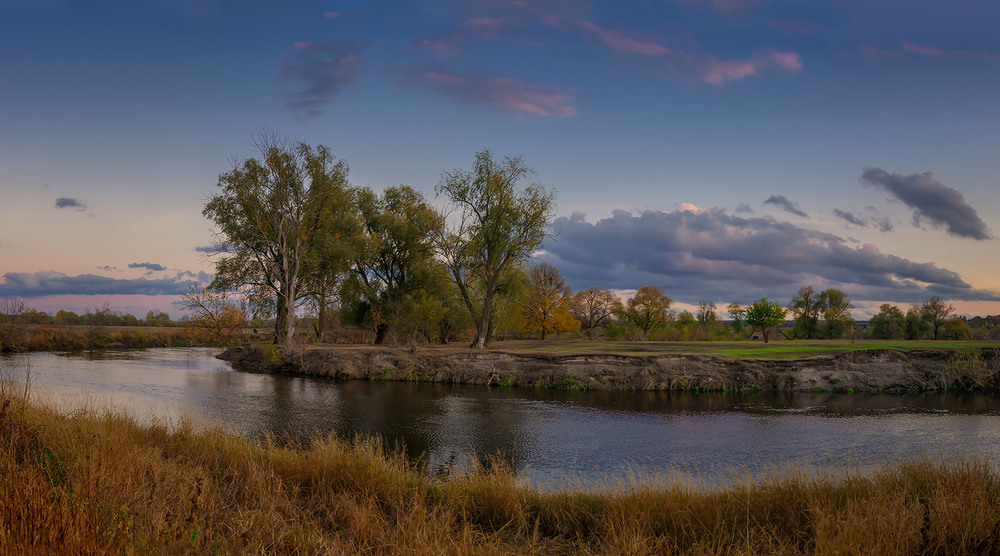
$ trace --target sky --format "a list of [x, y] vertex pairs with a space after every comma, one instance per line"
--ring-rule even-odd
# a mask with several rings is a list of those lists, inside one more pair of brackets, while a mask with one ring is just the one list
[[313, 145], [324, 144], [350, 165], [350, 183], [375, 189], [410, 184], [440, 209], [447, 203], [433, 192], [444, 171], [471, 168], [475, 153], [487, 147], [497, 156], [518, 155], [535, 171], [530, 180], [556, 191], [556, 217], [537, 258], [554, 264], [575, 290], [595, 286], [625, 291], [656, 284], [682, 308], [704, 301], [747, 303], [764, 296], [787, 303], [800, 287], [839, 288], [850, 296], [861, 319], [887, 301], [905, 308], [937, 295], [968, 315], [1000, 314], [1000, 108], [1000, 3], [989, 1], [692, 0], [451, 2], [143, 1], [0, 0], [0, 297], [18, 297], [39, 310], [87, 310], [105, 305], [143, 317], [151, 308], [180, 316], [178, 294], [212, 279], [213, 227], [200, 213], [222, 174], [253, 153], [253, 135], [270, 131]]

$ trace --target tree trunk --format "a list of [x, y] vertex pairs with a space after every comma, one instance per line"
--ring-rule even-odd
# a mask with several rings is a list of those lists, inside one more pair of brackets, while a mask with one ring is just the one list
[[285, 339], [284, 335], [286, 330], [285, 320], [286, 316], [284, 298], [279, 295], [276, 302], [274, 338], [274, 342], [277, 346], [283, 344]]
[[318, 300], [318, 320], [316, 329], [317, 333], [317, 340], [320, 342], [325, 342], [326, 311], [327, 313], [325, 296], [321, 293]]

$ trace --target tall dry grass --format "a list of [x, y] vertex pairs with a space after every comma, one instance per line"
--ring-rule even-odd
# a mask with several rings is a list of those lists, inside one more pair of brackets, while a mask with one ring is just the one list
[[183, 346], [191, 344], [184, 327], [91, 326], [81, 325], [37, 325], [17, 324], [15, 334], [11, 334], [7, 343], [0, 347], [0, 351], [22, 352], [52, 350], [80, 350], [110, 348], [138, 348]]
[[124, 413], [87, 408], [66, 416], [31, 400], [27, 390], [5, 380], [0, 392], [0, 547], [4, 553], [31, 554], [148, 553], [303, 554], [895, 554], [980, 554], [1000, 551], [1000, 479], [988, 461], [916, 462], [885, 468], [867, 477], [854, 473], [838, 479], [796, 474], [738, 485], [719, 492], [707, 492], [685, 484], [652, 486], [636, 482], [594, 491], [544, 492], [522, 486], [500, 461], [468, 473], [436, 478], [375, 440], [347, 440], [322, 434], [303, 444], [283, 445], [267, 439], [255, 441], [222, 430], [197, 428], [188, 423], [142, 425]]

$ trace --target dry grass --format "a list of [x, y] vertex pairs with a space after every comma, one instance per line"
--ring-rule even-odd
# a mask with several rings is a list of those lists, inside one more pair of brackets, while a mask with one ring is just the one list
[[745, 483], [716, 493], [684, 484], [646, 485], [635, 482], [593, 491], [542, 492], [522, 486], [500, 461], [467, 473], [437, 479], [374, 440], [348, 440], [319, 435], [306, 444], [282, 445], [270, 440], [253, 441], [225, 431], [192, 427], [189, 423], [141, 425], [125, 414], [91, 409], [65, 416], [29, 400], [26, 391], [3, 381], [0, 396], [0, 551], [21, 554], [149, 553], [414, 554], [804, 554], [995, 553], [1000, 547], [1000, 478], [988, 461], [918, 462], [889, 467], [868, 476], [824, 477], [796, 474]]
[[74, 350], [97, 349], [112, 347], [131, 348], [166, 347], [189, 345], [185, 327], [90, 326], [78, 325], [28, 325], [22, 324], [17, 326], [16, 334], [12, 334], [9, 343], [3, 347], [7, 351], [22, 352], [50, 350]]

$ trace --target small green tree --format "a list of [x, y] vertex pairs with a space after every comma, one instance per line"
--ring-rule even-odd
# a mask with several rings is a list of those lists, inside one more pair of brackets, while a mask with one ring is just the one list
[[819, 296], [820, 311], [824, 321], [824, 328], [828, 339], [843, 337], [845, 333], [853, 329], [855, 322], [851, 314], [853, 305], [845, 293], [836, 289], [826, 289]]
[[905, 337], [906, 327], [906, 317], [902, 311], [896, 306], [887, 303], [881, 305], [879, 311], [869, 321], [869, 332], [871, 337], [875, 339], [901, 339]]
[[768, 343], [770, 334], [774, 329], [780, 326], [785, 322], [786, 310], [778, 301], [771, 301], [765, 298], [761, 298], [756, 301], [746, 308], [745, 317], [746, 324], [751, 327], [751, 330], [760, 329], [762, 335], [765, 343]]
[[909, 340], [916, 340], [925, 338], [931, 332], [932, 326], [930, 322], [924, 318], [920, 307], [914, 306], [908, 309], [905, 318], [905, 338]]
[[950, 315], [954, 313], [954, 306], [943, 302], [938, 296], [933, 296], [922, 304], [920, 311], [921, 316], [929, 323], [934, 341], [938, 339], [939, 333]]
[[816, 293], [812, 287], [801, 287], [788, 305], [795, 320], [793, 328], [794, 337], [808, 339], [820, 337], [819, 332], [819, 318], [822, 308], [821, 294]]

